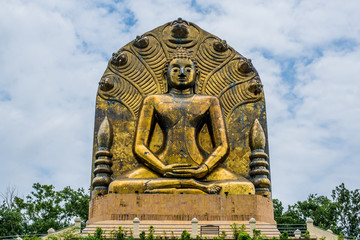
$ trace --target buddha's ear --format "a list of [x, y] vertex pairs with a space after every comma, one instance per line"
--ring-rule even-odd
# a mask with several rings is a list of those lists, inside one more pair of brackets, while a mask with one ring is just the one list
[[198, 82], [200, 79], [200, 71], [198, 70], [196, 70], [196, 81], [194, 85], [194, 90], [193, 88], [195, 94], [196, 92], [197, 94]]
[[167, 93], [169, 90], [167, 73], [167, 69], [166, 68], [163, 72], [162, 76], [164, 80], [164, 93]]

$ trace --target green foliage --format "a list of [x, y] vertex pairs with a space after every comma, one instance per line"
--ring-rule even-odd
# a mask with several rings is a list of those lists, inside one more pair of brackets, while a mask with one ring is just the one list
[[281, 201], [277, 199], [273, 199], [273, 200], [274, 216], [275, 220], [280, 218], [283, 214], [284, 208]]
[[16, 208], [10, 208], [4, 203], [3, 202], [1, 206], [0, 204], [0, 236], [5, 236], [20, 235], [24, 233], [24, 227], [22, 223], [22, 218], [21, 214], [20, 209]]
[[11, 205], [3, 203], [0, 207], [0, 236], [18, 235], [27, 234], [45, 234], [50, 227], [56, 230], [69, 226], [75, 217], [80, 217], [84, 222], [88, 219], [89, 195], [81, 188], [75, 191], [69, 187], [65, 187], [62, 191], [55, 191], [54, 186], [50, 185], [42, 185], [36, 182], [33, 186], [33, 191], [23, 199], [15, 196], [11, 199]]
[[23, 239], [24, 240], [41, 240], [41, 237], [35, 236], [36, 235], [31, 236], [30, 237], [27, 233]]
[[148, 236], [147, 234], [146, 240], [155, 240], [155, 235], [154, 237], [155, 230], [153, 226], [150, 226], [148, 232]]
[[318, 226], [325, 229], [335, 229], [337, 221], [336, 220], [337, 216], [336, 205], [338, 205], [325, 196], [318, 196], [315, 194], [310, 194], [307, 200], [302, 202], [298, 201], [297, 203], [292, 206], [289, 206], [289, 211], [292, 215], [297, 214], [299, 218], [305, 222], [307, 218], [312, 218], [314, 221], [314, 225]]
[[332, 197], [336, 205], [336, 211], [338, 219], [338, 228], [332, 231], [339, 233], [340, 232], [347, 236], [351, 236], [355, 238], [360, 238], [360, 189], [350, 190], [346, 189], [345, 185], [343, 183], [336, 187], [332, 192]]
[[146, 235], [145, 231], [141, 231], [141, 233], [139, 235], [139, 239], [142, 240], [146, 240]]
[[68, 186], [62, 190], [58, 192], [58, 193], [62, 199], [63, 207], [66, 216], [68, 221], [74, 219], [75, 217], [79, 217], [85, 223], [88, 218], [89, 206], [90, 197], [88, 192], [87, 192], [82, 188], [75, 190], [72, 189]]
[[303, 236], [305, 239], [306, 240], [310, 240], [310, 233], [307, 229], [306, 231], [303, 235]]
[[134, 240], [133, 232], [131, 226], [129, 229], [129, 235], [127, 239], [130, 240]]
[[48, 235], [47, 238], [49, 240], [59, 240], [59, 236], [54, 234], [50, 234], [52, 235]]
[[337, 239], [340, 240], [344, 240], [344, 235], [341, 233], [338, 237]]
[[231, 229], [232, 229], [233, 237], [234, 240], [237, 240], [239, 236], [240, 232], [238, 225], [235, 223], [234, 223], [230, 225]]
[[240, 232], [239, 236], [238, 236], [237, 240], [251, 240], [251, 238], [249, 234], [245, 232]]
[[227, 235], [225, 231], [223, 230], [222, 230], [220, 235], [220, 239], [223, 240], [225, 239]]
[[284, 231], [279, 237], [280, 240], [288, 240], [289, 238], [287, 231]]
[[274, 208], [274, 217], [278, 224], [305, 224], [307, 218], [310, 218], [314, 220], [314, 225], [318, 226], [324, 229], [331, 229], [336, 235], [341, 233], [344, 235], [360, 238], [360, 190], [358, 189], [352, 191], [347, 189], [344, 184], [341, 184], [332, 191], [332, 200], [325, 196], [319, 196], [316, 194], [310, 194], [306, 201], [299, 201], [293, 205], [288, 206], [288, 210], [284, 212], [284, 208], [279, 200], [273, 198]]
[[85, 238], [85, 240], [96, 240], [96, 238], [95, 237], [90, 235], [90, 232]]
[[104, 231], [101, 229], [103, 228], [97, 227], [95, 233], [94, 231], [94, 236], [95, 238], [100, 240], [105, 239], [107, 238], [104, 236]]
[[110, 232], [110, 234], [112, 238], [112, 239], [117, 240], [123, 240], [127, 239], [127, 231], [124, 231], [122, 228], [122, 226], [120, 226], [119, 225], [118, 230], [114, 230]]
[[26, 231], [28, 233], [46, 233], [49, 228], [59, 229], [68, 226], [69, 224], [64, 214], [62, 214], [62, 208], [61, 204], [62, 200], [58, 194], [57, 194], [52, 185], [41, 185], [37, 183], [33, 185], [33, 191], [25, 198], [26, 200], [16, 197], [15, 202], [18, 208], [22, 209]]
[[171, 231], [171, 235], [170, 239], [172, 240], [176, 240], [179, 239], [175, 236], [173, 231]]
[[163, 230], [163, 233], [162, 240], [168, 240], [167, 234], [165, 230]]
[[251, 239], [251, 238], [247, 232], [246, 234], [246, 227], [243, 223], [240, 227], [235, 223], [234, 223], [230, 225], [231, 229], [232, 229], [233, 235], [234, 240], [247, 240]]
[[183, 231], [180, 238], [182, 240], [191, 240], [191, 237], [190, 232], [189, 234], [187, 230], [183, 230]]
[[53, 240], [57, 239], [68, 240], [78, 240], [83, 239], [79, 232], [80, 229], [76, 227], [72, 227], [68, 229], [59, 234], [53, 234], [49, 236], [48, 235], [48, 239], [52, 239]]
[[264, 238], [262, 234], [261, 235], [261, 230], [253, 229], [253, 238], [251, 239], [256, 240], [264, 240]]

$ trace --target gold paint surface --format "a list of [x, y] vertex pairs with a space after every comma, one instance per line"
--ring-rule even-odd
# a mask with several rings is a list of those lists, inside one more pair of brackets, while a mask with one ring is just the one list
[[[254, 120], [258, 119], [267, 138], [266, 114], [264, 96], [260, 79], [250, 60], [239, 54], [224, 41], [213, 35], [208, 33], [192, 23], [181, 20], [175, 20], [146, 33], [123, 47], [113, 55], [103, 76], [100, 80], [96, 104], [93, 167], [94, 169], [95, 153], [98, 149], [96, 137], [101, 123], [106, 116], [112, 125], [113, 143], [110, 151], [113, 155], [112, 182], [109, 187], [109, 192], [126, 193], [144, 192], [159, 193], [190, 193], [255, 194], [254, 184], [250, 182], [250, 157], [249, 134]], [[170, 92], [177, 87], [169, 85], [169, 77], [174, 82], [177, 75], [170, 76], [174, 67], [168, 68], [173, 60], [186, 71], [186, 65], [190, 66], [194, 72], [194, 79], [185, 74], [187, 79], [196, 83], [177, 92]], [[264, 151], [268, 153], [267, 144]]]

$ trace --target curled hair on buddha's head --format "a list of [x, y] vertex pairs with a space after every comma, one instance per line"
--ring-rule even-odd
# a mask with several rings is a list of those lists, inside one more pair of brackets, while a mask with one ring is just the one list
[[185, 48], [181, 47], [177, 47], [175, 52], [169, 54], [169, 57], [166, 63], [165, 68], [165, 74], [167, 70], [171, 61], [177, 58], [186, 58], [190, 60], [194, 63], [196, 71], [197, 69], [197, 64], [195, 59], [191, 53]]

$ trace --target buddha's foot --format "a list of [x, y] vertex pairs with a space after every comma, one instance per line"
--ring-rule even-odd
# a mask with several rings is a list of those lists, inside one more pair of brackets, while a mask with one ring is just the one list
[[144, 193], [149, 194], [157, 194], [161, 193], [166, 194], [174, 194], [176, 192], [176, 188], [165, 188], [163, 189], [148, 189], [144, 191]]
[[207, 189], [207, 193], [212, 194], [217, 194], [221, 191], [222, 187], [218, 185], [214, 184], [212, 184], [208, 186]]

